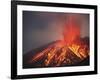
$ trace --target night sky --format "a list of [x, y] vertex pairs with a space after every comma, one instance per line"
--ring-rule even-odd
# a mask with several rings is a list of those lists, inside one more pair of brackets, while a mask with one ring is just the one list
[[49, 43], [57, 40], [61, 40], [63, 39], [62, 30], [63, 32], [63, 27], [67, 24], [68, 18], [69, 16], [78, 17], [78, 21], [80, 25], [81, 31], [81, 37], [85, 37], [88, 36], [89, 38], [89, 14], [85, 14], [71, 13], [63, 13], [47, 12], [41, 12], [27, 11], [23, 11], [23, 53], [26, 53], [34, 49]]

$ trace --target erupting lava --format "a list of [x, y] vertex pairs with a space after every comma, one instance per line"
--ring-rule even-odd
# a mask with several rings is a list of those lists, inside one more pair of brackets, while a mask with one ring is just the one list
[[80, 37], [80, 29], [79, 22], [78, 24], [76, 18], [70, 17], [69, 18], [67, 22], [67, 25], [65, 25], [63, 33], [65, 43], [68, 45], [72, 44], [73, 40], [74, 40], [79, 37]]
[[30, 65], [31, 64], [33, 64], [37, 67], [43, 67], [50, 66], [48, 67], [53, 66], [51, 67], [59, 66], [74, 65], [78, 64], [79, 63], [83, 60], [87, 58], [89, 55], [89, 43], [86, 42], [89, 42], [80, 37], [80, 25], [76, 22], [78, 22], [76, 18], [70, 17], [69, 16], [69, 20], [66, 22], [68, 22], [64, 28], [63, 33], [64, 40], [61, 40], [57, 41], [54, 43], [50, 45], [46, 48], [38, 53], [37, 52], [35, 56], [34, 54], [31, 60], [29, 60]]

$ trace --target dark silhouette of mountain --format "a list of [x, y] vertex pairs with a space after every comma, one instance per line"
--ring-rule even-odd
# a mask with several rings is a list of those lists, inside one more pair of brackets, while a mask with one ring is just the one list
[[32, 50], [28, 52], [23, 55], [23, 69], [25, 67], [29, 67], [29, 65], [33, 66], [31, 65], [35, 66], [32, 64], [28, 64], [28, 61], [32, 59], [32, 57], [36, 55], [38, 53], [42, 51], [46, 48], [52, 44], [62, 41], [60, 40], [56, 40], [58, 41], [54, 41], [45, 45], [38, 48]]
[[[23, 55], [23, 68], [37, 68], [42, 67], [40, 68], [47, 67], [56, 67], [71, 66], [82, 66], [89, 65], [89, 56], [85, 57], [87, 58], [82, 59], [78, 56], [71, 50], [68, 48], [64, 49], [66, 50], [65, 55], [63, 51], [64, 47], [61, 47], [59, 50], [56, 46], [55, 48], [55, 43], [57, 46], [57, 43], [61, 43], [61, 40], [57, 40], [59, 41], [55, 41], [40, 47], [32, 50], [29, 52]], [[75, 42], [77, 43], [77, 40], [81, 45], [86, 44], [89, 48], [89, 38], [87, 37], [83, 38], [79, 38], [74, 41]], [[50, 47], [50, 50], [43, 53], [40, 53], [43, 51], [47, 49], [49, 49]], [[35, 59], [37, 55], [41, 55], [41, 57], [40, 57], [35, 60]], [[54, 52], [56, 49], [56, 52], [49, 53], [53, 50]], [[64, 55], [65, 58], [63, 58], [63, 53]], [[50, 56], [49, 59], [48, 58], [48, 56]], [[47, 62], [45, 61], [47, 60], [49, 61]], [[45, 65], [46, 63], [48, 64], [46, 65]], [[49, 65], [48, 63], [49, 62]]]

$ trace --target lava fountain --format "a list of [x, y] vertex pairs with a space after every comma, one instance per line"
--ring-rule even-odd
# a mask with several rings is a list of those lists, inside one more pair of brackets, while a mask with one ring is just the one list
[[69, 16], [66, 24], [64, 27], [63, 34], [64, 40], [67, 45], [70, 45], [75, 39], [80, 37], [80, 26], [78, 20], [78, 18], [77, 17]]

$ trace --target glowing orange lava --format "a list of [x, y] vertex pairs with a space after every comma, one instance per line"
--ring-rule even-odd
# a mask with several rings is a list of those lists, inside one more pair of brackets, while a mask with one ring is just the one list
[[70, 17], [69, 17], [67, 25], [65, 25], [63, 33], [64, 38], [64, 42], [65, 41], [67, 45], [70, 45], [73, 41], [74, 40], [78, 37], [80, 37], [80, 28], [79, 24], [75, 21], [77, 19]]
[[70, 17], [68, 21], [68, 22], [64, 28], [63, 32], [64, 40], [56, 42], [53, 44], [52, 44], [42, 51], [42, 52], [36, 54], [38, 55], [33, 56], [32, 61], [31, 59], [30, 63], [34, 63], [40, 60], [41, 60], [42, 57], [44, 57], [44, 61], [42, 62], [41, 66], [57, 66], [66, 65], [70, 65], [80, 62], [84, 59], [89, 55], [89, 50], [88, 45], [84, 44], [81, 45], [81, 42], [83, 41], [79, 41], [76, 39], [80, 38], [80, 27], [78, 23], [75, 21], [78, 21], [74, 18]]

